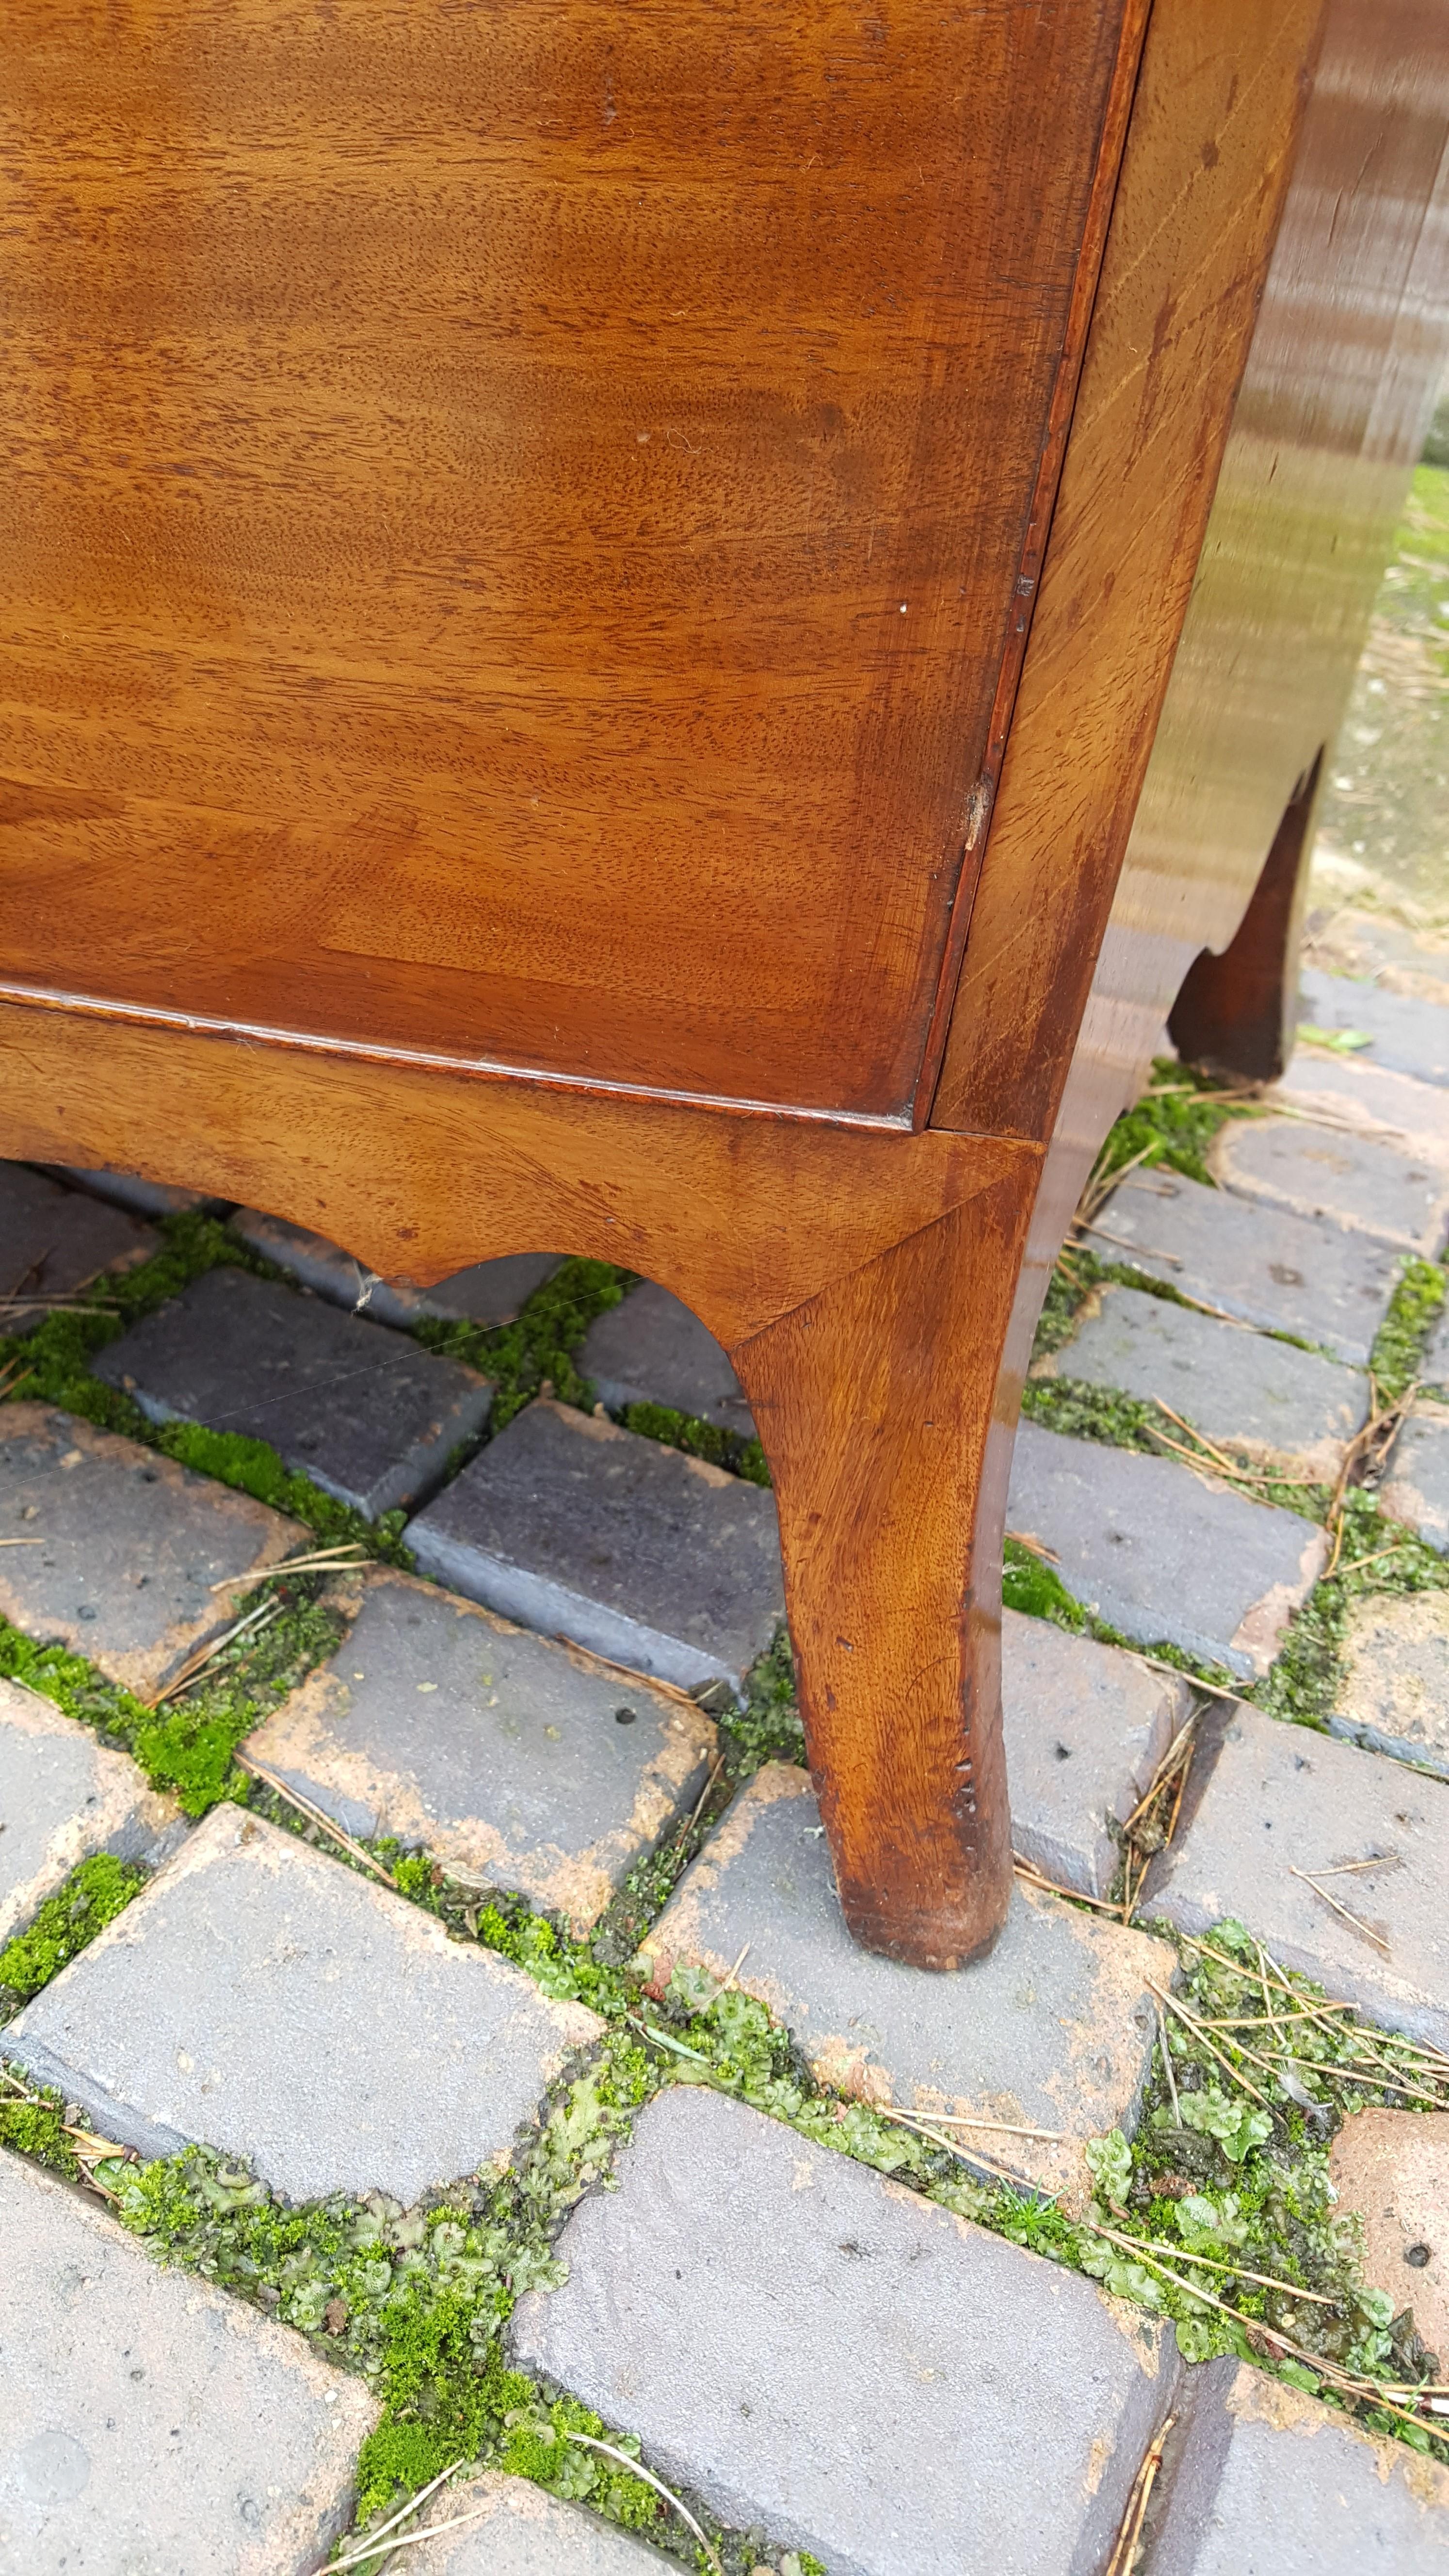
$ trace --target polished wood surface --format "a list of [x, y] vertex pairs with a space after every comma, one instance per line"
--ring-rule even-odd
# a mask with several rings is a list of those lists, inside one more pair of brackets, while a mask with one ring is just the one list
[[1292, 1054], [1297, 1020], [1296, 960], [1309, 883], [1309, 855], [1324, 759], [1322, 751], [1293, 790], [1247, 908], [1230, 942], [1219, 951], [1204, 947], [1190, 967], [1168, 1017], [1168, 1036], [1184, 1062], [1224, 1076], [1269, 1083], [1283, 1075]]
[[1322, 0], [1207, 0], [1154, 10], [1010, 744], [969, 930], [965, 963], [932, 1119], [1045, 1139], [1051, 1135], [1171, 672], [1291, 168], [1322, 16]]
[[0, 1153], [145, 1171], [269, 1207], [422, 1284], [504, 1251], [602, 1253], [673, 1288], [731, 1350], [773, 1465], [806, 1730], [847, 1922], [874, 1949], [935, 1968], [969, 1958], [1004, 1919], [1009, 1844], [998, 1685], [1000, 1541], [1015, 1405], [1042, 1288], [1085, 1170], [1196, 955], [1230, 1056], [1251, 1013], [1231, 945], [1271, 847], [1254, 1009], [1281, 1012], [1293, 903], [1284, 809], [1327, 738], [1435, 352], [1449, 18], [1418, 0], [1155, 0], [1135, 86], [1141, 13], [1088, 0], [783, 20], [753, 0], [605, 13], [585, 0], [412, 12], [382, 0], [332, 12], [230, 0], [122, 12], [78, 0], [6, 24], [11, 476], [0, 509]]
[[[1339, 726], [1378, 582], [1449, 351], [1449, 13], [1434, 0], [1327, 0], [1300, 140], [1193, 588], [1144, 781], [1056, 1118], [1008, 1345], [1003, 1398], [1025, 1365], [1050, 1265], [1110, 1121], [1140, 1089], [1167, 1016], [1202, 949], [1229, 953], [1261, 878], [1260, 929], [1278, 945], [1250, 965], [1258, 1000], [1232, 988], [1231, 955], [1218, 979], [1214, 1026], [1179, 1024], [1218, 1063], [1253, 1076], [1266, 1069], [1247, 1029], [1294, 1019], [1294, 889], [1272, 904], [1270, 854], [1311, 846], [1312, 818], [1289, 810]], [[1046, 645], [1050, 550], [1031, 656]], [[1090, 346], [1079, 414], [1087, 408], [1095, 353]]]
[[989, 1942], [1005, 1913], [1011, 1849], [999, 1720], [1000, 1539], [1011, 1438], [998, 1410], [997, 1370], [1040, 1154], [1011, 1140], [888, 1131], [564, 1093], [520, 1081], [484, 1081], [0, 1003], [0, 1149], [32, 1159], [154, 1171], [159, 1156], [199, 1188], [270, 1209], [348, 1246], [371, 1270], [427, 1283], [501, 1252], [565, 1247], [639, 1270], [685, 1298], [726, 1346], [747, 1393], [777, 1488], [803, 1715], [848, 1921], [870, 1946], [930, 1967], [949, 1968]]
[[139, 12], [96, 0], [20, 1], [0, 31], [5, 216], [3, 401], [10, 435], [0, 546], [0, 989], [80, 995], [152, 1016], [624, 1085], [910, 1117], [963, 874], [969, 886], [1005, 728], [1136, 61], [1146, 0], [780, 10], [765, 0], [567, 0], [348, 0], [161, 0]]

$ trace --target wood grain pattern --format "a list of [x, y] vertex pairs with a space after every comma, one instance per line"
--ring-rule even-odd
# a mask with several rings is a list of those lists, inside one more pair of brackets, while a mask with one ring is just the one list
[[6, 488], [0, 499], [0, 868], [3, 989], [80, 993], [176, 1017], [674, 1090], [908, 1115], [1003, 674], [1023, 642], [1022, 563], [1051, 492], [1040, 484], [1110, 98], [1129, 87], [1142, 0], [778, 10], [761, 1], [466, 0], [446, 10], [362, 0], [338, 12], [303, 0], [58, 0], [8, 14], [2, 34]]
[[972, 917], [933, 1122], [1050, 1137], [1168, 682], [1292, 163], [1323, 0], [1158, 0], [1148, 37], [1026, 665]]
[[[1013, 666], [1141, 16], [1095, 0], [782, 18], [755, 0], [605, 10], [601, 0], [465, 0], [445, 13], [297, 0], [59, 0], [3, 29], [11, 473], [0, 495], [0, 1154], [147, 1171], [268, 1207], [421, 1284], [504, 1251], [600, 1253], [673, 1288], [733, 1353], [776, 1473], [803, 1709], [848, 1922], [872, 1948], [935, 1967], [971, 1956], [1003, 1917], [1008, 1847], [997, 1677], [1000, 1542], [1011, 1425], [1042, 1286], [1085, 1170], [1196, 950], [1231, 940], [1296, 778], [1316, 757], [1434, 355], [1449, 21], [1426, 0], [1155, 0], [1028, 647], [929, 1129], [909, 1132], [932, 1001], [950, 992], [952, 892], [1013, 692]], [[1326, 5], [1328, 39], [1272, 270], [1267, 269]], [[1249, 343], [1253, 350], [1192, 607], [1207, 512]], [[1335, 569], [1335, 511], [1359, 532]]]
[[1449, 13], [1435, 0], [1329, 0], [1320, 61], [1192, 594], [1082, 1036], [1089, 1059], [1105, 1046], [1119, 1098], [1201, 946], [1222, 951], [1237, 932], [1290, 799], [1338, 732], [1377, 589], [1449, 350]]
[[347, 1246], [370, 1269], [425, 1284], [505, 1250], [565, 1250], [615, 1260], [671, 1287], [727, 1345], [751, 1401], [779, 1495], [802, 1709], [851, 1927], [869, 1946], [922, 1965], [950, 1966], [990, 1941], [1005, 1914], [1010, 1852], [999, 1716], [1000, 1552], [1010, 1434], [997, 1416], [997, 1360], [1041, 1157], [1013, 1141], [892, 1132], [604, 1099], [299, 1052], [0, 1003], [0, 1154], [158, 1172], [158, 1160], [208, 1191], [272, 1209]]
[[1010, 1434], [995, 1416], [996, 1359], [1007, 1324], [1036, 1170], [1024, 1166], [823, 1290], [731, 1353], [769, 1457], [779, 1499], [790, 1620], [810, 1752], [846, 1919], [865, 1946], [938, 1971], [957, 1967], [989, 1946], [1005, 1917], [1011, 1883], [1011, 1834], [1000, 1717], [1000, 1585]]
[[[1104, 937], [1097, 927], [1111, 872], [1091, 864], [1090, 827], [1121, 829], [1113, 797], [1087, 806], [1100, 781], [1084, 752], [1082, 817], [1072, 818], [1072, 778], [1059, 772], [1061, 827], [1083, 851], [1086, 901], [1072, 917], [1085, 954], [1101, 949], [1054, 1122], [1004, 1357], [1002, 1403], [1009, 1409], [1024, 1368], [1051, 1266], [1103, 1135], [1143, 1082], [1169, 1010], [1201, 949], [1229, 950], [1257, 887], [1258, 953], [1217, 978], [1216, 1022], [1181, 1028], [1237, 1071], [1260, 1070], [1247, 1051], [1254, 1010], [1269, 1041], [1293, 1006], [1297, 878], [1293, 862], [1308, 840], [1291, 802], [1338, 725], [1378, 581], [1449, 346], [1449, 15], [1427, 0], [1332, 0], [1194, 584]], [[1089, 550], [1080, 589], [1050, 586], [1051, 549], [1019, 709], [1025, 710], [1038, 651], [1044, 672], [1070, 665], [1074, 614], [1092, 609]], [[1189, 31], [1198, 0], [1158, 0], [1142, 78], [1148, 96], [1174, 26], [1183, 50], [1182, 95], [1191, 96]], [[1042, 1124], [1053, 1112], [1066, 1040], [1047, 1014], [1040, 1024], [1051, 1073], [1023, 1095]], [[1135, 155], [1166, 134], [1172, 88], [1162, 84], [1156, 127], [1137, 110], [1118, 203], [1130, 214]], [[1133, 559], [1103, 518], [1098, 564], [1110, 611]], [[1111, 387], [1093, 325], [1078, 412], [1089, 432], [1093, 386]], [[1048, 925], [1071, 887], [1049, 871], [1038, 880]], [[1267, 11], [1240, 30], [1246, 48], [1277, 34]], [[1144, 299], [1134, 331], [1147, 350], [1157, 307]], [[1002, 1023], [1009, 1051], [1016, 988], [1006, 982]], [[1180, 182], [1185, 202], [1199, 184], [1185, 153]], [[1037, 775], [1051, 778], [1050, 742], [1039, 738]], [[985, 1094], [966, 1087], [956, 1107], [984, 1110]], [[1004, 971], [1010, 918], [996, 912]], [[1029, 750], [1019, 719], [1012, 749]], [[1059, 1007], [1075, 1008], [1070, 976]], [[1075, 441], [1061, 489], [1069, 497]]]

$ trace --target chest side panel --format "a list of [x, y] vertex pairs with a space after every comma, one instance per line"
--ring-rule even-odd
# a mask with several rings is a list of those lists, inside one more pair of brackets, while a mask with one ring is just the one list
[[0, 984], [174, 1016], [672, 1089], [895, 1114], [910, 1101], [999, 677], [1023, 615], [1017, 586], [1118, 47], [1120, 8], [1100, 0], [781, 9], [774, 1], [352, 0], [341, 10], [289, 0], [65, 0], [11, 13], [1, 40], [5, 478], [0, 494]]

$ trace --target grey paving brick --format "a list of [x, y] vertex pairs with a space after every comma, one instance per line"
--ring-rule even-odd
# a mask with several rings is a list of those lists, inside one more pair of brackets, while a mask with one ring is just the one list
[[275, 2190], [293, 2199], [380, 2188], [404, 2203], [504, 2156], [572, 2046], [588, 2042], [602, 2027], [591, 2012], [544, 1998], [531, 1980], [492, 1953], [451, 1941], [438, 1919], [288, 1833], [225, 1803], [212, 1811], [130, 1907], [24, 2009], [6, 2032], [6, 2052], [82, 2104], [101, 2132], [148, 2154], [175, 2152], [184, 2141], [206, 2142], [248, 2159]]
[[774, 1495], [705, 1463], [548, 1400], [526, 1408], [408, 1528], [408, 1542], [422, 1571], [512, 1620], [567, 1638], [611, 1660], [687, 1688], [714, 1677], [735, 1681], [768, 1644], [783, 1613], [783, 1581]]
[[1358, 1233], [1244, 1201], [1231, 1194], [1170, 1173], [1154, 1173], [1142, 1181], [1133, 1174], [1116, 1190], [1086, 1241], [1107, 1262], [1124, 1262], [1239, 1321], [1310, 1341], [1348, 1363], [1365, 1364], [1404, 1260], [1403, 1252]]
[[710, 1422], [749, 1438], [755, 1429], [748, 1405], [727, 1354], [691, 1309], [656, 1283], [646, 1281], [592, 1323], [576, 1362], [582, 1374], [594, 1382], [598, 1399], [614, 1412], [636, 1402], [652, 1402]]
[[57, 1640], [88, 1657], [110, 1678], [143, 1696], [152, 1693], [186, 1654], [230, 1619], [234, 1599], [255, 1572], [275, 1563], [309, 1535], [300, 1525], [123, 1437], [107, 1433], [53, 1407], [18, 1401], [0, 1410], [0, 1536], [39, 1542], [0, 1548], [0, 1613], [36, 1638]]
[[1426, 1388], [1442, 1390], [1449, 1399], [1449, 1306], [1442, 1311], [1425, 1347], [1420, 1365], [1421, 1382]]
[[1002, 1630], [1002, 1701], [1014, 1850], [1057, 1883], [1093, 1895], [1105, 1895], [1121, 1858], [1110, 1825], [1127, 1821], [1188, 1712], [1192, 1697], [1185, 1683], [1150, 1670], [1129, 1653], [1062, 1630], [1050, 1622], [1006, 1610]]
[[1449, 1592], [1361, 1597], [1350, 1606], [1333, 1712], [1328, 1722], [1334, 1733], [1449, 1775]]
[[1417, 2332], [1441, 2365], [1432, 2375], [1442, 2383], [1449, 2360], [1449, 2113], [1370, 2107], [1345, 2120], [1331, 2144], [1330, 2172], [1341, 2212], [1357, 2216], [1363, 2231], [1364, 2279], [1391, 2297], [1396, 2312], [1411, 2306]]
[[1341, 1057], [1313, 1047], [1297, 1048], [1281, 1081], [1268, 1096], [1339, 1125], [1345, 1125], [1443, 1168], [1449, 1167], [1449, 1100], [1443, 1088], [1382, 1067], [1361, 1056]]
[[1225, 2358], [1191, 2373], [1187, 2424], [1172, 2437], [1171, 2474], [1151, 2523], [1157, 2527], [1147, 2560], [1150, 2576], [1365, 2576], [1441, 2576], [1449, 2557], [1449, 2474], [1400, 2444], [1375, 2438], [1337, 2410], [1250, 2367]]
[[[1160, 1892], [1148, 1896], [1146, 1912], [1195, 1935], [1226, 1916], [1245, 1922], [1282, 1964], [1305, 1973], [1384, 2024], [1443, 2048], [1449, 2041], [1449, 1927], [1442, 1895], [1449, 1878], [1449, 1805], [1440, 1786], [1372, 1753], [1238, 1705], [1226, 1725], [1221, 1751], [1192, 1821], [1171, 1846]], [[1356, 1929], [1306, 1880], [1314, 1878], [1367, 1928]], [[1383, 1866], [1325, 1878], [1322, 1873], [1367, 1859]]]
[[[0, 1162], [0, 1301], [0, 1332], [25, 1333], [44, 1320], [46, 1299], [65, 1299], [109, 1274], [126, 1272], [151, 1256], [160, 1243], [154, 1231], [132, 1217], [21, 1164]], [[94, 1293], [99, 1303], [103, 1292], [98, 1284]]]
[[1313, 906], [1304, 924], [1304, 959], [1328, 975], [1377, 983], [1385, 990], [1419, 995], [1427, 999], [1449, 1003], [1449, 949], [1435, 933], [1419, 937], [1383, 916], [1355, 906], [1355, 888], [1347, 875], [1331, 889], [1320, 877], [1320, 864], [1316, 854], [1314, 894], [1327, 898]]
[[143, 1857], [175, 1818], [174, 1803], [150, 1790], [128, 1756], [102, 1747], [89, 1729], [68, 1718], [48, 1698], [0, 1679], [0, 1945], [29, 1922], [39, 1906], [81, 1861], [105, 1849], [129, 1860]]
[[1334, 1031], [1360, 1031], [1371, 1037], [1373, 1064], [1443, 1085], [1449, 1085], [1449, 1007], [1383, 990], [1371, 984], [1306, 969], [1300, 975], [1300, 1022]]
[[465, 1320], [492, 1327], [513, 1320], [528, 1297], [561, 1266], [562, 1255], [515, 1254], [472, 1266], [425, 1291], [385, 1282], [328, 1239], [260, 1211], [245, 1209], [235, 1212], [230, 1225], [254, 1251], [283, 1268], [320, 1296], [383, 1324], [405, 1328], [422, 1319]]
[[[1393, 1519], [1405, 1523], [1426, 1543], [1442, 1551], [1449, 1551], [1449, 1405], [1421, 1397], [1414, 1403], [1392, 1446], [1379, 1496], [1383, 1510]], [[1443, 1368], [1445, 1355], [1441, 1343], [1425, 1363], [1438, 1371]]]
[[159, 1218], [183, 1213], [213, 1214], [225, 1209], [232, 1203], [224, 1199], [112, 1169], [86, 1170], [72, 1167], [44, 1166], [59, 1182], [144, 1217]]
[[435, 1486], [455, 1450], [483, 1430], [491, 1402], [492, 1384], [469, 1367], [426, 1353], [408, 1339], [358, 1317], [341, 1315], [325, 1302], [231, 1267], [220, 1267], [193, 1281], [179, 1296], [106, 1348], [96, 1363], [97, 1374], [128, 1392], [152, 1421], [186, 1420], [265, 1441], [322, 1488], [369, 1517], [412, 1504]]
[[521, 2478], [492, 2473], [443, 2489], [429, 2509], [428, 2518], [477, 2516], [470, 2526], [423, 2542], [408, 2554], [415, 2576], [649, 2576], [663, 2576], [668, 2563], [657, 2552], [576, 2504], [568, 2503]]
[[625, 1875], [699, 1799], [716, 1746], [715, 1726], [686, 1697], [621, 1677], [581, 1651], [512, 1627], [471, 1602], [382, 1569], [337, 1589], [353, 1624], [339, 1652], [309, 1677], [250, 1740], [249, 1750], [357, 1836], [391, 1836], [427, 1851], [468, 1881], [512, 1889], [564, 1914], [581, 1934], [597, 1920]]
[[[744, 1952], [734, 1983], [764, 2003], [798, 2042], [820, 2079], [870, 2101], [1012, 2124], [963, 2136], [962, 2144], [1078, 2208], [1091, 2196], [1082, 2142], [1116, 2125], [1132, 2134], [1156, 2036], [1155, 2008], [1145, 1979], [1169, 1986], [1176, 1962], [1169, 1946], [1017, 1885], [1005, 1930], [988, 1956], [950, 1975], [917, 1970], [861, 1950], [844, 1927], [811, 1782], [798, 1767], [772, 1763], [757, 1774], [695, 1861], [645, 1943], [653, 1983], [661, 1992], [678, 1964], [702, 1966], [723, 1982]], [[1023, 2126], [1057, 2133], [1035, 2140], [1011, 2133]]]
[[1437, 1256], [1449, 1227], [1449, 1172], [1441, 1165], [1397, 1150], [1386, 1141], [1337, 1132], [1293, 1118], [1233, 1119], [1220, 1130], [1209, 1152], [1208, 1166], [1218, 1184], [1239, 1196], [1313, 1220], [1326, 1220], [1428, 1258]]
[[1170, 2329], [1101, 2296], [1082, 2278], [989, 2234], [734, 2101], [708, 2091], [676, 2088], [650, 2103], [619, 2159], [620, 2189], [580, 2205], [559, 2240], [570, 2274], [562, 2290], [523, 2298], [512, 2325], [516, 2352], [643, 2442], [652, 2466], [701, 2492], [726, 2525], [764, 2529], [824, 2560], [832, 2576], [935, 2576], [967, 2566], [1006, 2576], [1074, 2576], [1105, 2561], [1139, 2460], [1173, 2393], [1178, 2368]]
[[[1085, 1298], [1074, 1337], [1061, 1350], [1033, 1364], [1033, 1378], [1061, 1377], [1107, 1386], [1147, 1402], [1160, 1398], [1214, 1441], [1252, 1457], [1275, 1461], [1293, 1472], [1334, 1480], [1347, 1441], [1368, 1417], [1368, 1376], [1319, 1356], [1136, 1289], [1106, 1284]], [[1169, 1437], [1178, 1437], [1171, 1423], [1163, 1423]]]
[[161, 2267], [90, 2199], [6, 2151], [0, 2152], [0, 2563], [10, 2576], [199, 2576], [305, 2576], [349, 2521], [356, 2451], [377, 2420], [378, 2404], [360, 2380], [331, 2367], [297, 2335], [193, 2275]]
[[1040, 1539], [1055, 1555], [1064, 1584], [1107, 1623], [1145, 1642], [1163, 1639], [1248, 1677], [1263, 1672], [1274, 1658], [1290, 1615], [1300, 1606], [1327, 1561], [1323, 1530], [1291, 1513], [1257, 1503], [1172, 1461], [1065, 1437], [1025, 1421], [1018, 1431], [1009, 1492], [1009, 1526]]

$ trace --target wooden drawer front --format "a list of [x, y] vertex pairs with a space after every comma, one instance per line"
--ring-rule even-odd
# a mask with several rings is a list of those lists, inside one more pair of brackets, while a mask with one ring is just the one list
[[0, 499], [0, 984], [356, 1044], [535, 1067], [596, 1080], [899, 1114], [911, 1099], [999, 676], [1025, 618], [1016, 593], [1118, 51], [1122, 0], [780, 6], [780, 0], [316, 0], [17, 0], [1, 35], [5, 480]]

